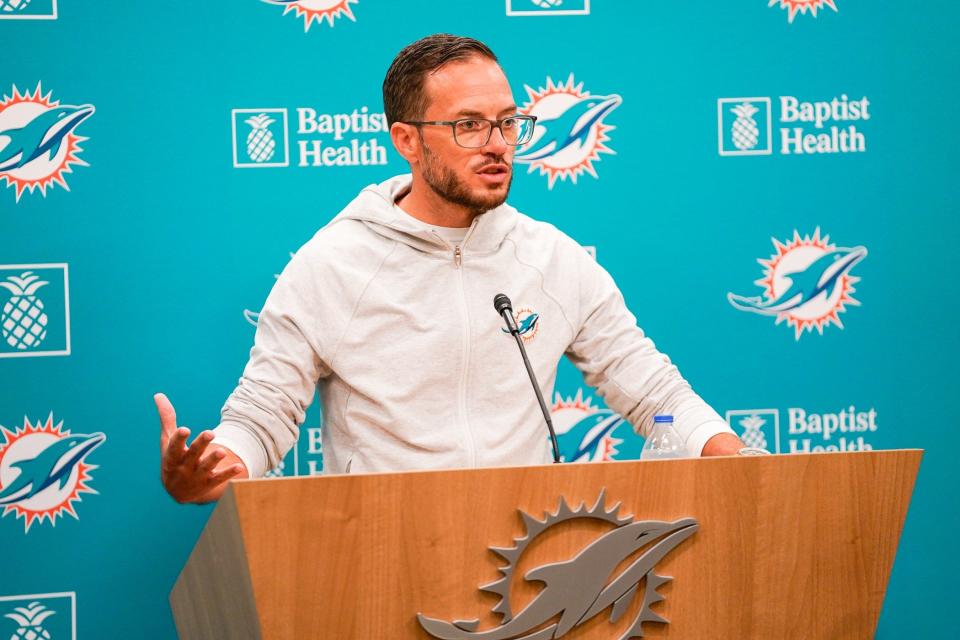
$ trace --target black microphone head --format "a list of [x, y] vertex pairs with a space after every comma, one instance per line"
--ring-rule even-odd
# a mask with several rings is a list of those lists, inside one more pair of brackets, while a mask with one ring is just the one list
[[494, 298], [494, 307], [498, 314], [502, 315], [504, 310], [510, 310], [512, 313], [512, 304], [509, 297], [502, 293], [498, 293]]

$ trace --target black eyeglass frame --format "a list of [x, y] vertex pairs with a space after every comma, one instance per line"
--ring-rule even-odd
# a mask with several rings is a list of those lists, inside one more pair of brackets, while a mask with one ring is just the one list
[[[537, 116], [518, 114], [495, 120], [473, 117], [463, 118], [455, 120], [435, 121], [399, 121], [404, 124], [414, 125], [418, 127], [426, 125], [450, 126], [455, 143], [464, 148], [480, 148], [488, 144], [494, 128], [499, 129], [505, 143], [510, 146], [519, 146], [528, 142], [532, 139], [536, 124]], [[491, 125], [488, 131], [488, 135], [484, 142], [475, 146], [467, 146], [463, 144], [458, 140], [456, 130], [456, 125], [462, 122], [467, 122], [470, 121], [479, 121], [486, 122]], [[530, 133], [528, 139], [522, 142], [512, 143], [508, 142], [502, 128], [502, 124], [509, 120], [522, 120], [529, 121], [531, 125]]]

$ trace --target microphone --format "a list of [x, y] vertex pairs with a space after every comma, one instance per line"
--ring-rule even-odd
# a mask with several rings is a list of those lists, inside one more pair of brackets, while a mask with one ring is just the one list
[[513, 335], [517, 343], [526, 369], [548, 428], [550, 438], [552, 446], [553, 458], [554, 463], [560, 463], [559, 446], [548, 408], [545, 403], [527, 355], [520, 333], [513, 316], [512, 303], [506, 294], [501, 293], [494, 296], [494, 308], [504, 320], [511, 335]]

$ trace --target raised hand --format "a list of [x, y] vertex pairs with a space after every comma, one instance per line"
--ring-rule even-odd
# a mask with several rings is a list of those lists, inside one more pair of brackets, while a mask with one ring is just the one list
[[177, 426], [175, 410], [167, 397], [159, 392], [154, 397], [161, 423], [161, 480], [168, 493], [179, 503], [203, 503], [218, 499], [226, 489], [228, 480], [247, 477], [247, 469], [239, 457], [227, 448], [209, 444], [213, 439], [213, 432], [208, 430], [202, 431], [187, 448], [186, 444], [190, 434], [189, 428]]

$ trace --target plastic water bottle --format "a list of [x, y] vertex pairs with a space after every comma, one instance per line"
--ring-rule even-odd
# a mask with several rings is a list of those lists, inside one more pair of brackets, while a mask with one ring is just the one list
[[641, 452], [640, 459], [645, 460], [674, 459], [688, 457], [684, 442], [673, 425], [673, 417], [669, 415], [656, 415], [654, 419], [654, 425], [645, 442]]

